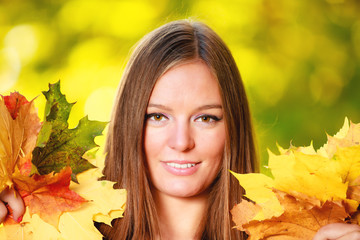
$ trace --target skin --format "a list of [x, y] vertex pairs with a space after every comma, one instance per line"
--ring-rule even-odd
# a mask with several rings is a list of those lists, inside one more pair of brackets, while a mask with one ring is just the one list
[[[223, 113], [221, 95], [215, 78], [205, 63], [198, 60], [192, 62], [179, 65], [172, 68], [159, 79], [154, 88], [148, 104], [144, 143], [148, 169], [152, 185], [152, 189], [160, 220], [161, 235], [165, 239], [197, 239], [196, 232], [205, 210], [208, 193], [208, 188], [218, 174], [224, 150], [226, 134]], [[182, 170], [169, 164], [189, 164], [196, 165]]]
[[358, 225], [352, 224], [336, 223], [332, 223], [334, 224], [329, 224], [321, 228], [316, 234], [313, 239], [314, 240], [360, 240], [360, 226]]
[[5, 205], [5, 203], [7, 203], [13, 211], [13, 219], [18, 222], [21, 222], [23, 214], [25, 213], [25, 208], [24, 203], [22, 199], [17, 192], [12, 189], [7, 188], [0, 193], [0, 223], [3, 222], [8, 214], [8, 211]]
[[[206, 190], [218, 173], [224, 149], [226, 137], [221, 98], [216, 80], [206, 65], [201, 60], [173, 67], [161, 77], [156, 84], [150, 98], [147, 110], [147, 118], [144, 143], [148, 169], [155, 189], [161, 193], [177, 197], [191, 197], [199, 194]], [[196, 164], [197, 171], [192, 174], [184, 176], [175, 175], [166, 170], [163, 163]]]

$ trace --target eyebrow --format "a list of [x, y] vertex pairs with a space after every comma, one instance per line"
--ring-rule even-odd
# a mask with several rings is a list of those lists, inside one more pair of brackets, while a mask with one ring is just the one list
[[[211, 109], [222, 109], [222, 106], [219, 104], [209, 104], [201, 106], [196, 109], [197, 111]], [[152, 107], [162, 109], [167, 111], [171, 111], [171, 109], [161, 104], [159, 104], [149, 103], [148, 107]]]
[[210, 104], [208, 105], [204, 105], [197, 108], [197, 110], [201, 110], [214, 109], [222, 109], [222, 106], [218, 104]]
[[151, 107], [159, 108], [167, 111], [171, 111], [171, 109], [161, 104], [159, 104], [149, 103], [148, 106], [148, 108]]

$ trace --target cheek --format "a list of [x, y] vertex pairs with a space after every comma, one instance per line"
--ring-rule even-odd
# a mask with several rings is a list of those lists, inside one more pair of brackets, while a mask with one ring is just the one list
[[208, 160], [212, 161], [212, 164], [215, 164], [220, 165], [221, 161], [222, 160], [225, 146], [225, 142], [226, 136], [225, 131], [222, 127], [218, 130], [210, 133], [211, 134], [204, 135], [202, 136], [200, 141], [198, 141], [198, 145], [201, 149], [201, 150], [204, 155]]
[[159, 129], [155, 129], [150, 127], [145, 127], [144, 142], [144, 147], [146, 159], [148, 163], [154, 158], [159, 155], [159, 154], [165, 143], [165, 134], [162, 133]]

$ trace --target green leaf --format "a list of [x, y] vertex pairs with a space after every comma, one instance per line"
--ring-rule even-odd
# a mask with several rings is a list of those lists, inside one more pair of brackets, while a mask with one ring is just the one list
[[52, 128], [52, 123], [50, 122], [45, 121], [42, 125], [42, 126], [37, 139], [36, 146], [40, 147], [44, 147], [48, 141], [50, 137]]
[[66, 124], [67, 127], [68, 125], [67, 120], [68, 120], [72, 106], [76, 103], [68, 103], [66, 99], [65, 95], [62, 94], [60, 90], [60, 81], [56, 82], [58, 83], [53, 84], [49, 84], [49, 89], [46, 93], [45, 91], [42, 92], [45, 96], [47, 100], [45, 108], [45, 115], [46, 121], [53, 122], [57, 122], [62, 124]]
[[37, 168], [31, 172], [37, 172], [42, 175], [53, 172], [58, 172], [66, 166], [70, 166], [72, 170], [72, 180], [76, 182], [76, 174], [80, 173], [89, 169], [96, 167], [82, 157], [84, 153], [97, 146], [94, 141], [94, 137], [101, 135], [107, 123], [96, 121], [90, 121], [87, 116], [81, 119], [77, 127], [73, 129], [68, 129], [68, 120], [73, 103], [68, 103], [65, 97], [60, 90], [60, 81], [54, 84], [49, 84], [49, 91], [43, 92], [47, 100], [45, 111], [45, 116], [46, 120], [43, 125], [38, 137], [37, 145], [33, 152], [32, 164]]

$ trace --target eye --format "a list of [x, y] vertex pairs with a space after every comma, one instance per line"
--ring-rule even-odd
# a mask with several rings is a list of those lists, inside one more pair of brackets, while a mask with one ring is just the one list
[[201, 120], [203, 122], [210, 122], [212, 119], [208, 116], [202, 116], [202, 118], [201, 116], [199, 120]]
[[155, 115], [151, 117], [153, 118], [153, 119], [157, 121], [161, 121], [164, 117], [163, 115]]
[[213, 115], [202, 115], [200, 116], [194, 120], [200, 122], [209, 123], [216, 122], [220, 120], [219, 118]]
[[166, 116], [160, 113], [151, 113], [153, 114], [148, 114], [146, 117], [146, 119], [148, 119], [152, 121], [158, 122], [166, 120], [167, 118]]

